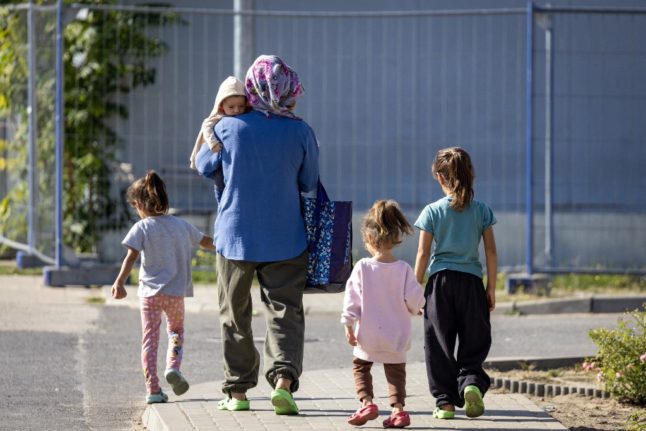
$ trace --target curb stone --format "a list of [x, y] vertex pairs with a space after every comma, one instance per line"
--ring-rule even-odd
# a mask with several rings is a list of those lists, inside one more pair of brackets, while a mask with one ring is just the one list
[[491, 377], [491, 388], [504, 390], [511, 393], [525, 394], [540, 397], [551, 397], [560, 395], [577, 394], [583, 396], [606, 399], [610, 397], [608, 393], [604, 390], [588, 386], [574, 386], [566, 384], [547, 384], [534, 382], [530, 381], [496, 377]]
[[494, 313], [505, 314], [519, 314], [524, 315], [547, 314], [572, 313], [621, 313], [637, 309], [642, 310], [646, 310], [646, 295], [593, 295], [579, 298], [545, 299], [519, 302], [513, 301], [510, 303], [503, 303], [497, 306]]
[[[584, 396], [606, 399], [610, 397], [609, 393], [601, 389], [586, 385], [574, 385], [566, 383], [562, 384], [545, 384], [523, 379], [515, 379], [507, 377], [491, 377], [491, 388], [502, 389], [511, 393], [526, 394], [541, 397], [551, 397], [561, 395], [576, 394]], [[537, 370], [545, 370], [570, 366], [583, 362], [585, 357], [563, 357], [561, 358], [532, 358], [528, 359], [514, 358], [504, 358], [492, 359], [485, 362], [485, 368], [501, 371], [530, 368]]]

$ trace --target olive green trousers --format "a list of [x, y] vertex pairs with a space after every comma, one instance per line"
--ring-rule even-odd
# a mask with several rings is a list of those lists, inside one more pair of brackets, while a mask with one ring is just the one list
[[222, 344], [223, 349], [224, 381], [222, 387], [224, 393], [243, 393], [257, 385], [259, 372], [260, 356], [254, 344], [252, 329], [252, 314], [253, 310], [251, 291], [254, 275], [257, 277], [261, 290], [260, 294], [266, 326], [264, 349], [264, 368], [265, 376], [271, 387], [275, 387], [276, 380], [282, 377], [292, 380], [291, 391], [295, 392], [298, 388], [298, 383], [302, 370], [304, 339], [304, 314], [302, 298], [306, 280], [307, 251], [294, 258], [275, 262], [255, 262], [230, 260], [218, 254], [216, 260], [217, 281]]

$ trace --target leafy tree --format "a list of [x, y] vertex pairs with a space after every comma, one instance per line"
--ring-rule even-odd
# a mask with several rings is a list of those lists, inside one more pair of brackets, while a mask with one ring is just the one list
[[[115, 161], [115, 151], [121, 141], [111, 126], [111, 121], [128, 116], [127, 107], [115, 96], [155, 83], [156, 71], [149, 60], [164, 54], [168, 48], [162, 39], [151, 35], [150, 28], [182, 23], [178, 17], [170, 13], [150, 12], [146, 13], [70, 8], [65, 17], [69, 19], [69, 10], [78, 12], [64, 27], [64, 96], [65, 106], [63, 178], [64, 184], [64, 243], [81, 252], [92, 251], [107, 219], [112, 225], [125, 222], [125, 214], [119, 214], [119, 206], [110, 193], [110, 180]], [[17, 89], [26, 89], [27, 73], [25, 20], [19, 20], [10, 11], [2, 11], [0, 15], [2, 46], [0, 61], [0, 115], [6, 114], [12, 106], [25, 100], [24, 94], [14, 94]], [[50, 103], [39, 104], [39, 118], [44, 121], [39, 127], [44, 137], [38, 140], [38, 151], [48, 169], [38, 171], [53, 173], [54, 159], [53, 113], [42, 115], [43, 107], [54, 105]], [[0, 205], [0, 227], [7, 227], [12, 221], [11, 208], [25, 204], [25, 183], [19, 183], [8, 194]], [[18, 137], [12, 145], [13, 169], [26, 169], [25, 135]], [[37, 93], [50, 96], [54, 94], [54, 78], [51, 74], [37, 83]], [[90, 5], [107, 5], [115, 3], [109, 0], [86, 0], [73, 2]], [[50, 24], [41, 34], [53, 39], [55, 28]], [[27, 111], [23, 108], [19, 115], [21, 124], [27, 124]], [[41, 183], [51, 184], [52, 178], [40, 177]], [[5, 157], [5, 169], [9, 169], [12, 163]], [[19, 178], [25, 178], [24, 172], [17, 172]]]
[[[14, 137], [10, 140], [0, 139], [0, 172], [4, 173], [5, 180], [11, 188], [9, 192], [0, 202], [0, 234], [25, 242], [27, 234], [27, 223], [25, 211], [28, 199], [27, 174], [28, 123], [27, 98], [28, 65], [27, 48], [27, 24], [25, 11], [17, 11], [6, 8], [0, 8], [0, 118], [7, 129], [12, 129]], [[38, 92], [36, 96], [43, 106], [47, 105], [43, 99], [44, 93]], [[45, 78], [41, 83], [41, 87], [46, 87]], [[4, 4], [17, 2], [3, 1]]]

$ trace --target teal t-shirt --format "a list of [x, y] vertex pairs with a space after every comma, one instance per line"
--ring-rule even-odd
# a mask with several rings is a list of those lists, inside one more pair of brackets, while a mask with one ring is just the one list
[[429, 266], [429, 276], [445, 269], [470, 273], [482, 278], [482, 266], [479, 259], [479, 244], [485, 230], [497, 222], [491, 209], [485, 203], [473, 200], [469, 206], [460, 212], [453, 209], [450, 204], [452, 198], [447, 196], [426, 206], [422, 211], [415, 223], [416, 228], [432, 233], [435, 246]]

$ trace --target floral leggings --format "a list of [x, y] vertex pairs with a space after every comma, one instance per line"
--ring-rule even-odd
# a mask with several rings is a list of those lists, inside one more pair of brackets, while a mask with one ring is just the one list
[[183, 349], [184, 317], [184, 297], [161, 295], [140, 298], [142, 330], [142, 341], [141, 360], [146, 383], [147, 393], [152, 394], [159, 393], [160, 389], [157, 373], [157, 354], [159, 342], [162, 313], [166, 313], [168, 340], [168, 348], [166, 360], [166, 368], [173, 368], [179, 370], [181, 364]]

